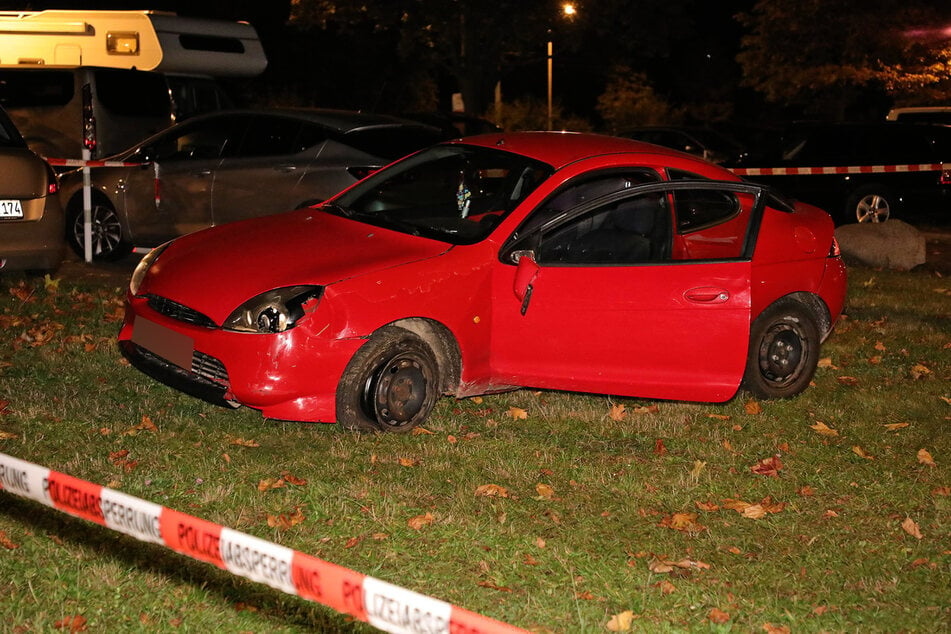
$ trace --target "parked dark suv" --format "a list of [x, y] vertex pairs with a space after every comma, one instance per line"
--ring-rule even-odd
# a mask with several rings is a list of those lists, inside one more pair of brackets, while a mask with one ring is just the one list
[[753, 181], [766, 183], [798, 199], [824, 208], [839, 222], [882, 222], [893, 216], [911, 217], [941, 213], [951, 202], [951, 171], [945, 168], [944, 161], [951, 169], [951, 126], [896, 123], [795, 124], [783, 134], [781, 150], [758, 160], [754, 168], [751, 162], [734, 171]]

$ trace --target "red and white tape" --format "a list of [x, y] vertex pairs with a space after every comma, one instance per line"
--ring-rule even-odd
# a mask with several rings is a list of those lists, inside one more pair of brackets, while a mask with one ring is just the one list
[[741, 176], [804, 175], [868, 174], [878, 173], [945, 171], [950, 168], [942, 163], [930, 163], [928, 164], [877, 165], [847, 166], [813, 167], [781, 167], [759, 168], [730, 168], [734, 173]]
[[147, 165], [147, 163], [97, 160], [68, 159], [50, 158], [44, 158], [52, 166], [79, 167], [133, 167]]
[[88, 520], [143, 541], [161, 545], [177, 552], [295, 596], [327, 606], [387, 632], [398, 634], [430, 633], [463, 634], [513, 634], [527, 631], [438, 600], [259, 538], [4, 454], [0, 452], [0, 490], [32, 500], [74, 516]]

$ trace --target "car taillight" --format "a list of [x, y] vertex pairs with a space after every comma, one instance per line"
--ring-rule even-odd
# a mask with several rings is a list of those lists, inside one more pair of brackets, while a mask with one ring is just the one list
[[46, 166], [48, 177], [48, 195], [57, 195], [59, 188], [58, 178], [56, 174], [48, 164]]
[[358, 167], [356, 166], [347, 168], [347, 171], [357, 180], [361, 180], [366, 177], [373, 173], [379, 169], [378, 167]]
[[91, 91], [91, 85], [85, 84], [82, 91], [83, 103], [82, 109], [83, 121], [83, 143], [85, 148], [93, 152], [97, 145], [96, 123], [94, 115]]
[[944, 164], [940, 175], [939, 180], [940, 185], [947, 186], [951, 185], [951, 168]]
[[829, 252], [828, 257], [841, 257], [841, 251], [838, 243], [835, 237], [833, 237]]

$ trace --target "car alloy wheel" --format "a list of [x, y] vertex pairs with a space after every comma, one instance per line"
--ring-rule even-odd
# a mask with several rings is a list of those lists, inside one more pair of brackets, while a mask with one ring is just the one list
[[890, 205], [886, 196], [880, 193], [868, 193], [858, 198], [854, 208], [855, 210], [856, 220], [860, 223], [878, 223], [887, 221], [890, 216]]
[[[122, 229], [118, 216], [111, 206], [101, 203], [94, 203], [91, 212], [91, 236], [92, 254], [94, 260], [113, 260], [121, 258], [129, 252], [123, 239]], [[70, 238], [71, 245], [80, 256], [85, 255], [84, 217], [83, 210], [77, 209], [72, 215]]]

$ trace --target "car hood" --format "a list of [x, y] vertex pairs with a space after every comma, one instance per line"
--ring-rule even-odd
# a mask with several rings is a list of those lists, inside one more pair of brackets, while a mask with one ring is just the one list
[[165, 297], [201, 312], [219, 323], [241, 303], [261, 293], [277, 288], [304, 284], [327, 285], [346, 279], [439, 255], [452, 247], [446, 243], [406, 234], [325, 213], [315, 209], [302, 210], [227, 224], [184, 236], [174, 241], [156, 260], [139, 290], [139, 294], [152, 294]]

